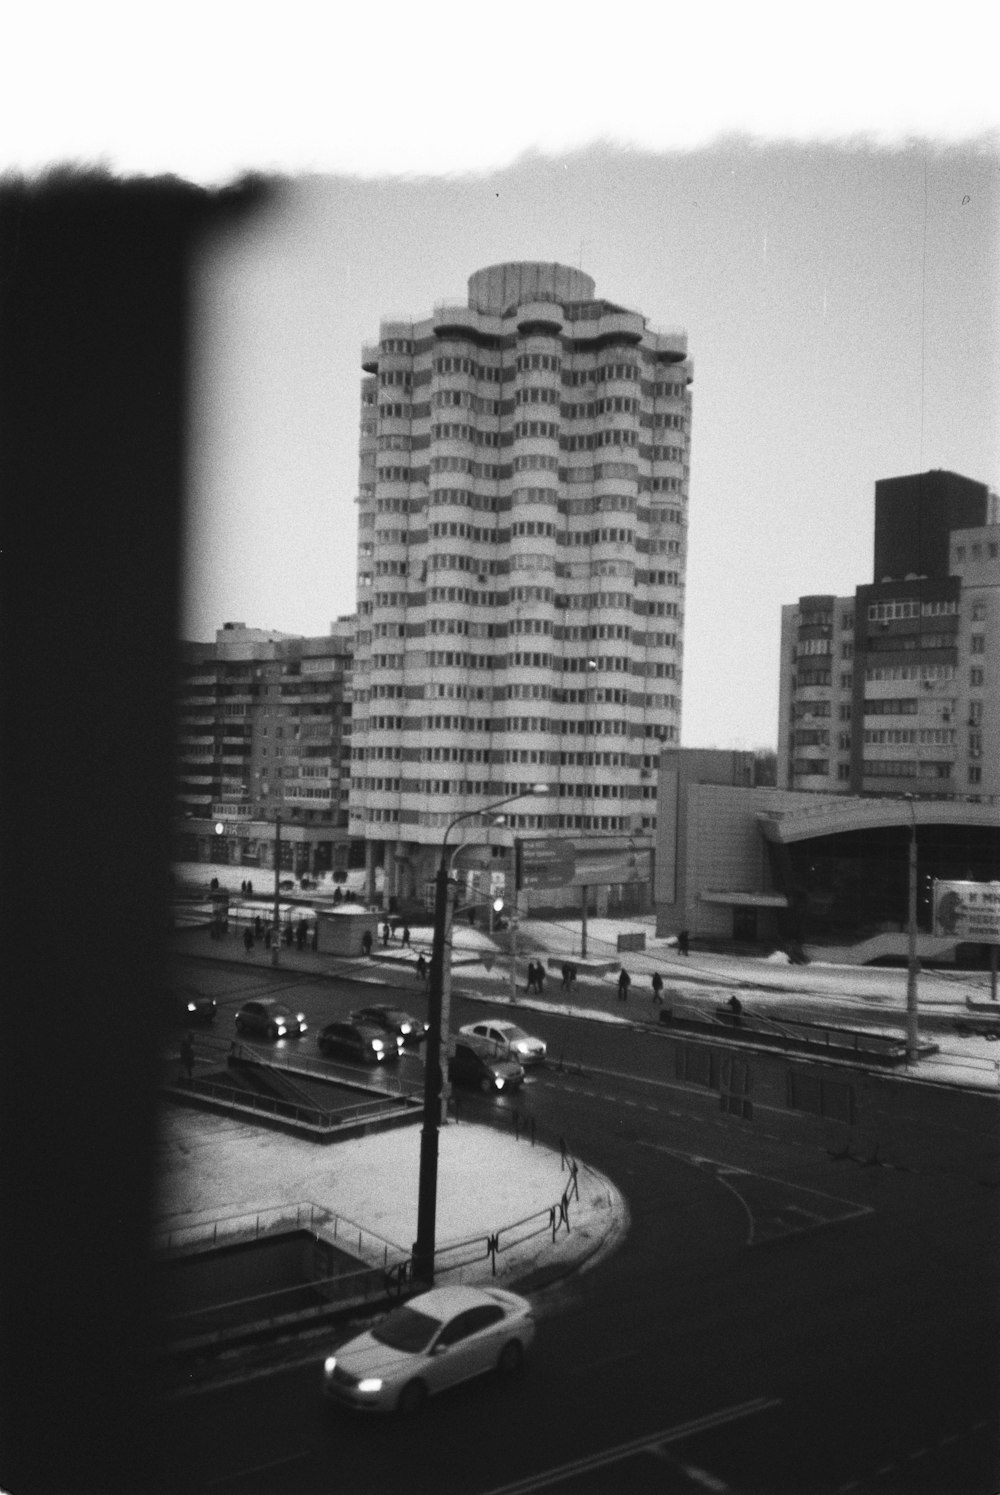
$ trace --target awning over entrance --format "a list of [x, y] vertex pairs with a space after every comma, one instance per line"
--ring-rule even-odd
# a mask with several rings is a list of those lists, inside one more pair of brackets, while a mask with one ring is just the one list
[[702, 901], [734, 907], [767, 908], [788, 908], [788, 899], [785, 895], [777, 893], [729, 892], [703, 890], [699, 895]]
[[1000, 822], [1000, 810], [992, 806], [954, 800], [838, 797], [832, 796], [809, 806], [760, 814], [757, 818], [763, 838], [773, 843], [787, 844], [819, 837], [897, 825], [950, 825], [996, 827]]

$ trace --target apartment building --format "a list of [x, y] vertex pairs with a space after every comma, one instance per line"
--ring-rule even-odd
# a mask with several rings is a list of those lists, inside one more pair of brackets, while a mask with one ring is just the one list
[[933, 471], [876, 482], [874, 581], [858, 587], [853, 597], [814, 594], [782, 609], [781, 674], [779, 697], [778, 785], [786, 789], [860, 795], [912, 795], [1000, 802], [1000, 515], [997, 497], [983, 484], [954, 473]]
[[355, 619], [345, 618], [332, 625], [329, 636], [303, 637], [227, 622], [212, 643], [181, 643], [178, 698], [178, 771], [174, 853], [175, 859], [274, 868], [275, 821], [280, 819], [280, 865], [293, 876], [314, 875], [347, 865], [348, 833], [347, 788], [350, 770], [352, 653]]
[[508, 835], [651, 843], [655, 822], [656, 768], [661, 747], [680, 738], [692, 368], [683, 331], [653, 331], [642, 314], [597, 297], [593, 279], [579, 270], [557, 264], [518, 262], [491, 266], [470, 276], [467, 303], [439, 306], [423, 320], [382, 322], [377, 343], [363, 350], [360, 427], [358, 592], [349, 830], [366, 842], [369, 872], [383, 863], [390, 895], [422, 895], [446, 826], [479, 806], [544, 784], [548, 796], [511, 806]]

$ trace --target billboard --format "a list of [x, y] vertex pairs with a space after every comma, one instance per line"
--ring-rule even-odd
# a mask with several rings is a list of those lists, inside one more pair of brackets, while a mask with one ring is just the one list
[[934, 930], [937, 935], [956, 936], [973, 943], [1000, 943], [1000, 881], [984, 882], [934, 880]]
[[564, 840], [522, 840], [518, 842], [519, 886], [524, 889], [551, 887], [581, 887], [650, 881], [652, 877], [652, 849], [630, 839], [616, 844], [588, 846]]

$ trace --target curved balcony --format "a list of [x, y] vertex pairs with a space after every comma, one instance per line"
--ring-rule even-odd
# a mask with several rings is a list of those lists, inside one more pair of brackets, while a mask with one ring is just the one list
[[370, 374], [377, 374], [378, 370], [380, 351], [378, 343], [363, 345], [362, 349], [361, 364], [363, 371]]
[[522, 303], [517, 309], [517, 331], [522, 336], [541, 335], [558, 337], [562, 332], [565, 320], [562, 308], [558, 303], [541, 300]]

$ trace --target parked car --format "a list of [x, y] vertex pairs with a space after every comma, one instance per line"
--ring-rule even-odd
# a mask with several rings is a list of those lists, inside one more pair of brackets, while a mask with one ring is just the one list
[[459, 1031], [464, 1035], [484, 1038], [497, 1045], [497, 1051], [508, 1057], [514, 1058], [524, 1066], [544, 1063], [548, 1051], [543, 1039], [531, 1036], [515, 1023], [501, 1019], [492, 1019], [464, 1026]]
[[427, 1031], [427, 1024], [401, 1009], [383, 1005], [376, 1005], [363, 1008], [351, 1014], [351, 1021], [373, 1025], [394, 1037], [399, 1037], [405, 1045], [416, 1045], [425, 1038]]
[[284, 1004], [268, 997], [245, 1002], [236, 1014], [235, 1025], [238, 1033], [250, 1032], [272, 1038], [299, 1037], [308, 1029], [304, 1013], [295, 1013]]
[[317, 1035], [317, 1042], [321, 1052], [328, 1056], [342, 1056], [373, 1064], [400, 1057], [403, 1044], [402, 1039], [371, 1023], [353, 1021], [347, 1022], [333, 1022], [324, 1026]]
[[437, 1288], [415, 1297], [368, 1330], [346, 1342], [326, 1357], [323, 1368], [323, 1393], [327, 1400], [361, 1410], [414, 1412], [428, 1396], [495, 1369], [510, 1374], [519, 1368], [536, 1331], [529, 1301], [507, 1290], [456, 1285]]
[[163, 998], [171, 1021], [182, 1024], [208, 1024], [214, 1020], [217, 1012], [216, 999], [191, 989], [174, 990], [166, 988], [163, 992]]
[[477, 1037], [464, 1035], [455, 1039], [448, 1060], [448, 1077], [454, 1084], [471, 1086], [486, 1092], [513, 1090], [523, 1082], [524, 1070], [520, 1063], [513, 1059], [501, 1057], [492, 1041]]

